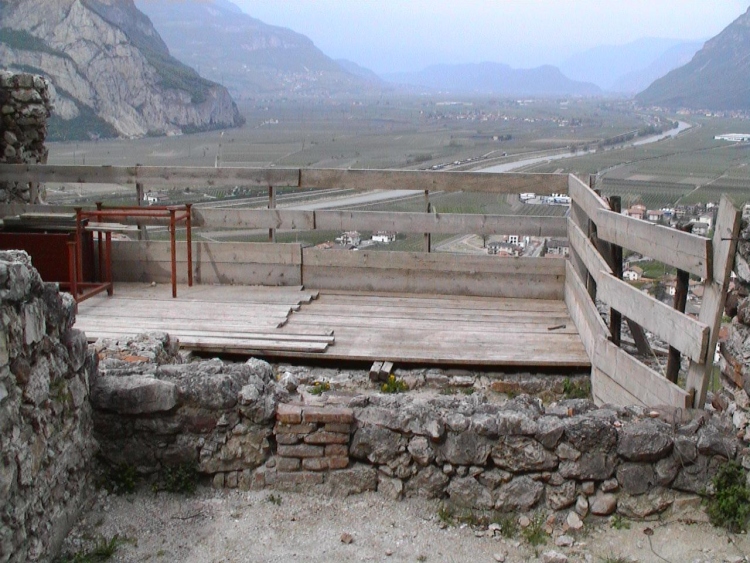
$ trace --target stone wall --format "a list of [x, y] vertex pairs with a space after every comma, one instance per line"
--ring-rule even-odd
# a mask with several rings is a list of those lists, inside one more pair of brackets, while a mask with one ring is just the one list
[[[29, 74], [15, 74], [0, 69], [0, 117], [2, 121], [2, 135], [0, 139], [0, 163], [16, 164], [29, 163], [46, 163], [48, 152], [44, 144], [47, 131], [47, 121], [51, 112], [48, 81], [42, 77]], [[0, 182], [0, 203], [40, 203], [42, 198], [38, 184], [29, 185], [16, 182]]]
[[730, 416], [704, 411], [601, 407], [582, 399], [563, 400], [544, 406], [540, 400], [524, 394], [508, 400], [485, 389], [471, 394], [443, 395], [425, 388], [396, 395], [381, 394], [375, 384], [356, 392], [336, 388], [314, 397], [308, 393], [315, 380], [303, 384], [287, 373], [277, 382], [270, 365], [253, 359], [242, 365], [212, 360], [181, 364], [166, 335], [101, 344], [101, 373], [92, 389], [97, 432], [105, 453], [112, 463], [129, 463], [148, 473], [175, 462], [191, 461], [219, 487], [248, 489], [267, 487], [304, 490], [313, 487], [339, 495], [375, 489], [394, 499], [410, 496], [440, 498], [458, 509], [512, 512], [544, 508], [555, 511], [575, 510], [576, 517], [617, 513], [630, 517], [647, 517], [665, 511], [683, 492], [693, 496], [706, 490], [720, 465], [731, 459], [750, 464], [750, 452], [737, 440]]
[[54, 554], [78, 515], [88, 489], [90, 463], [95, 447], [92, 437], [91, 409], [88, 399], [89, 377], [95, 369], [95, 360], [88, 350], [85, 335], [73, 328], [75, 304], [71, 297], [58, 291], [56, 285], [43, 283], [25, 252], [8, 251], [0, 254], [0, 562], [46, 561]]

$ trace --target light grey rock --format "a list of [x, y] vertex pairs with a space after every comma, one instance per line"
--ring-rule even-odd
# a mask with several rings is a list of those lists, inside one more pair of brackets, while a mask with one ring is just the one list
[[330, 494], [337, 497], [345, 497], [356, 494], [360, 494], [367, 491], [376, 491], [378, 484], [378, 476], [375, 468], [359, 463], [357, 463], [352, 466], [345, 469], [329, 472], [323, 489]]
[[178, 399], [178, 390], [175, 384], [157, 379], [137, 376], [130, 377], [99, 377], [91, 391], [91, 401], [95, 408], [108, 411], [112, 411], [122, 414], [138, 414], [164, 412], [169, 411], [177, 405]]
[[674, 502], [674, 492], [663, 490], [655, 490], [646, 495], [634, 496], [624, 496], [618, 500], [617, 512], [625, 517], [633, 519], [641, 519], [656, 515], [661, 513], [668, 509]]
[[524, 512], [533, 508], [540, 501], [544, 491], [544, 485], [526, 476], [522, 476], [514, 479], [509, 483], [502, 486], [497, 493], [497, 499], [495, 504], [495, 508], [501, 511], [506, 512], [520, 511]]
[[589, 503], [585, 496], [581, 495], [577, 499], [575, 506], [575, 510], [578, 515], [584, 518], [588, 515], [589, 509]]
[[559, 465], [559, 472], [565, 479], [588, 480], [592, 480], [601, 481], [610, 478], [614, 474], [617, 462], [617, 457], [613, 454], [608, 454], [600, 452], [583, 453], [580, 459], [576, 461], [562, 461]]
[[446, 487], [451, 479], [442, 471], [433, 465], [430, 465], [418, 471], [417, 474], [407, 481], [405, 486], [408, 496], [419, 496], [427, 498], [438, 498], [442, 496]]
[[501, 436], [492, 448], [491, 455], [494, 464], [498, 467], [515, 473], [535, 471], [547, 471], [554, 470], [558, 464], [557, 456], [547, 450], [538, 442], [532, 438], [521, 436]]
[[567, 481], [559, 486], [552, 486], [548, 485], [546, 488], [546, 502], [549, 509], [556, 510], [561, 510], [572, 506], [576, 501], [576, 483], [573, 481]]
[[452, 479], [446, 490], [452, 504], [458, 507], [471, 509], [488, 510], [493, 508], [494, 504], [491, 492], [473, 477], [457, 477]]
[[590, 509], [592, 514], [600, 516], [607, 516], [613, 513], [617, 507], [617, 496], [612, 494], [602, 493], [595, 496], [590, 499]]
[[542, 554], [542, 563], [568, 563], [569, 559], [566, 555], [553, 551], [549, 551]]
[[439, 462], [446, 462], [456, 465], [484, 465], [489, 457], [492, 447], [490, 441], [486, 438], [471, 431], [467, 431], [460, 434], [450, 433], [446, 436], [445, 441], [442, 445], [437, 448], [437, 458]]
[[662, 459], [671, 453], [673, 445], [670, 426], [660, 421], [653, 419], [647, 419], [626, 425], [620, 431], [617, 449], [617, 453], [626, 460], [637, 462], [652, 462]]
[[625, 463], [617, 467], [617, 479], [623, 491], [631, 495], [640, 495], [646, 492], [656, 484], [656, 478], [653, 467], [651, 464]]
[[396, 432], [377, 426], [365, 426], [356, 430], [352, 439], [350, 446], [350, 455], [356, 459], [367, 460], [372, 463], [385, 464], [395, 459], [405, 450], [407, 443], [406, 438], [402, 435]]
[[397, 478], [392, 478], [381, 475], [378, 475], [378, 479], [377, 492], [393, 500], [399, 500], [403, 498], [404, 490], [404, 482]]
[[415, 462], [422, 466], [425, 466], [433, 462], [435, 458], [435, 452], [431, 444], [425, 436], [415, 436], [409, 441], [408, 450]]

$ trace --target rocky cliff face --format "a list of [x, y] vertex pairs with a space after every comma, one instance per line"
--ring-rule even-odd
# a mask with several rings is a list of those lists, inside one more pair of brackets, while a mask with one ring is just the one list
[[84, 138], [95, 135], [116, 135], [136, 137], [152, 134], [173, 134], [240, 125], [243, 120], [226, 89], [202, 78], [194, 71], [173, 58], [148, 18], [137, 10], [132, 0], [0, 0], [0, 60], [5, 67], [41, 74], [48, 77], [53, 87], [54, 118], [50, 126], [50, 136], [60, 138]]

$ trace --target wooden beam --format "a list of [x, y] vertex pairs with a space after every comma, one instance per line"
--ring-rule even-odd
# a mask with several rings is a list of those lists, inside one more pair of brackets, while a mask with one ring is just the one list
[[588, 186], [574, 175], [569, 175], [568, 180], [568, 192], [571, 198], [590, 219], [595, 221], [597, 212], [602, 209], [607, 210], [610, 208], [606, 201], [599, 196]]
[[598, 289], [600, 299], [608, 305], [614, 308], [698, 362], [704, 359], [708, 345], [709, 329], [707, 325], [679, 312], [623, 281], [608, 275], [604, 275], [599, 278]]
[[660, 225], [658, 225], [605, 210], [599, 210], [594, 219], [598, 226], [598, 236], [609, 242], [694, 274], [702, 278], [711, 277], [711, 243], [709, 239]]
[[572, 265], [568, 262], [566, 275], [564, 299], [571, 317], [579, 332], [585, 348], [590, 359], [594, 357], [596, 341], [607, 334], [607, 327], [600, 315], [595, 305], [590, 299], [585, 286]]
[[306, 231], [315, 229], [315, 211], [277, 209], [242, 209], [193, 207], [193, 226], [209, 229], [269, 229]]
[[598, 369], [608, 376], [621, 387], [634, 396], [645, 405], [653, 407], [665, 405], [681, 408], [689, 408], [690, 394], [669, 381], [653, 370], [610, 342], [604, 337], [600, 337], [597, 342], [595, 356], [592, 363]]
[[705, 402], [708, 385], [714, 364], [713, 357], [718, 339], [730, 276], [733, 267], [740, 227], [741, 214], [726, 196], [722, 196], [719, 208], [713, 239], [714, 250], [711, 280], [705, 283], [704, 295], [698, 319], [710, 327], [710, 336], [708, 344], [708, 355], [703, 362], [690, 362], [687, 379], [687, 390], [694, 392], [694, 406], [701, 409]]
[[148, 187], [176, 186], [181, 187], [192, 185], [210, 186], [236, 183], [245, 186], [299, 186], [299, 169], [274, 168], [268, 169], [239, 168], [187, 167], [166, 167], [144, 166], [129, 167], [107, 166], [67, 166], [32, 164], [14, 165], [0, 164], [0, 181], [12, 181], [58, 183], [92, 183], [130, 185], [140, 183]]
[[569, 218], [568, 230], [568, 234], [570, 245], [574, 248], [588, 271], [594, 278], [597, 282], [602, 275], [609, 274], [611, 275], [613, 272], [608, 263], [601, 255], [579, 227]]
[[567, 176], [558, 174], [529, 174], [507, 173], [465, 172], [444, 172], [389, 170], [312, 169], [301, 169], [300, 174], [300, 187], [328, 189], [333, 188], [349, 189], [360, 191], [383, 189], [446, 191], [453, 192], [457, 191], [518, 194], [528, 192], [541, 194], [564, 193], [567, 189]]
[[596, 405], [601, 406], [608, 404], [619, 406], [631, 406], [635, 405], [645, 407], [649, 406], [617, 383], [616, 381], [596, 367], [592, 367], [591, 381], [593, 398]]
[[539, 217], [465, 214], [451, 214], [408, 212], [376, 212], [321, 210], [315, 212], [315, 227], [320, 230], [338, 230], [391, 231], [403, 233], [468, 234], [516, 234], [520, 236], [567, 237], [565, 217]]
[[384, 269], [393, 270], [415, 270], [441, 272], [458, 272], [470, 275], [479, 272], [506, 274], [540, 275], [553, 277], [565, 275], [565, 260], [552, 258], [522, 257], [501, 258], [490, 256], [477, 256], [446, 253], [432, 253], [388, 251], [370, 251], [324, 250], [313, 248], [303, 248], [304, 266], [364, 268], [368, 270]]

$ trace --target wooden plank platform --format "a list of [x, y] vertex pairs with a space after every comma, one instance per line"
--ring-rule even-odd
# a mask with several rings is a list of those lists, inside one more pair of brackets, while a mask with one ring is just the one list
[[178, 338], [185, 348], [214, 353], [230, 352], [281, 358], [310, 358], [338, 361], [389, 361], [414, 364], [513, 367], [590, 367], [590, 360], [563, 301], [382, 293], [363, 293], [347, 291], [307, 290], [300, 287], [196, 286], [179, 288], [177, 299], [171, 299], [169, 286], [117, 283], [114, 297], [99, 296], [80, 304], [76, 327], [85, 331], [89, 339], [125, 336], [145, 331], [165, 331]]

